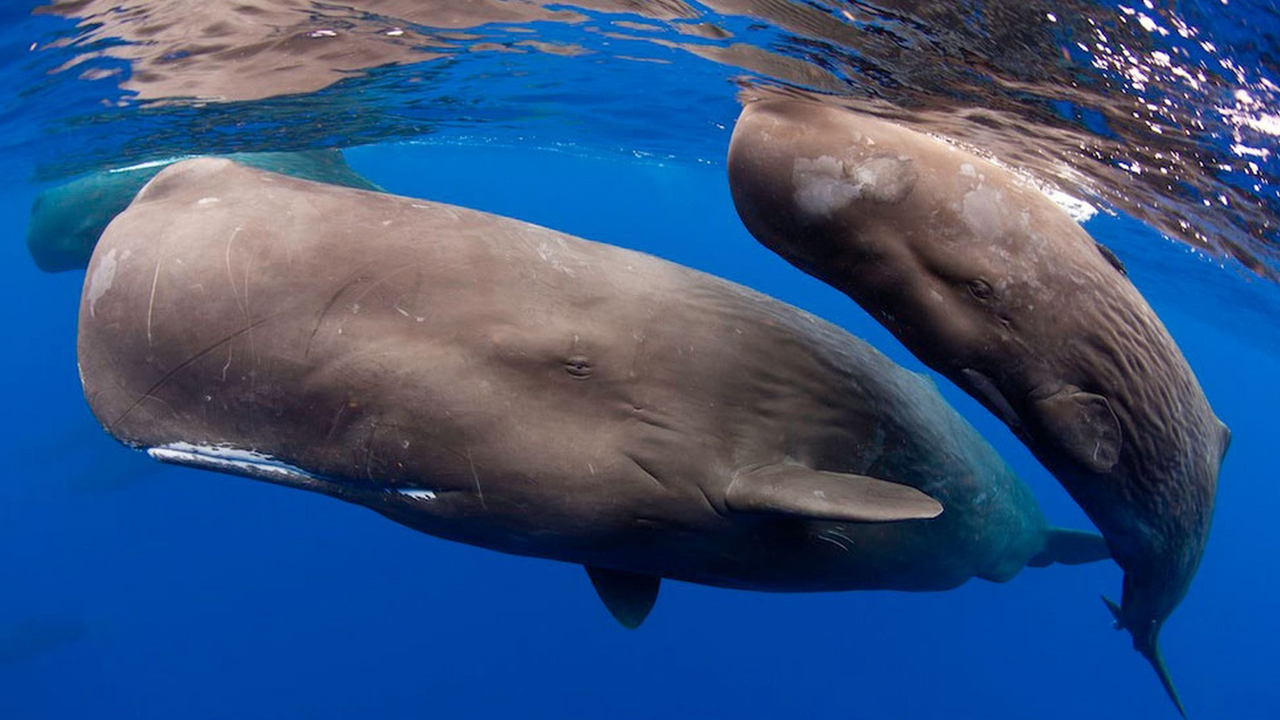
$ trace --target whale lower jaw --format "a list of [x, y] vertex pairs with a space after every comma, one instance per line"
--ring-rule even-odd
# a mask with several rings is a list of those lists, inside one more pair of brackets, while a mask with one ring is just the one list
[[437, 498], [433, 490], [366, 487], [320, 476], [257, 451], [241, 449], [228, 445], [201, 445], [185, 442], [175, 442], [146, 448], [147, 455], [160, 462], [245, 477], [291, 488], [312, 491], [350, 501], [357, 502], [376, 494], [391, 493], [411, 500], [428, 501]]

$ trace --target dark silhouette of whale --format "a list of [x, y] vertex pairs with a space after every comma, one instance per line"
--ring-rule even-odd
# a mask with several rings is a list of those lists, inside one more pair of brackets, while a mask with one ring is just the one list
[[425, 533], [501, 551], [583, 564], [614, 617], [637, 626], [655, 601], [660, 577], [756, 590], [947, 589], [975, 576], [1004, 582], [1027, 564], [1090, 562], [1107, 556], [1096, 535], [1048, 529], [1029, 490], [925, 378], [900, 368], [869, 346], [826, 322], [740, 286], [643, 254], [579, 239], [516, 220], [446, 205], [307, 182], [211, 158], [181, 162], [158, 175], [104, 233], [89, 266], [81, 304], [78, 355], [85, 395], [95, 415], [116, 438], [165, 461], [239, 474], [352, 501]]
[[[27, 238], [28, 251], [38, 268], [49, 273], [86, 268], [96, 242], [111, 220], [129, 204], [140, 189], [164, 168], [183, 158], [172, 158], [92, 173], [44, 191], [33, 202], [28, 223]], [[288, 152], [237, 153], [224, 156], [250, 166], [312, 180], [368, 190], [381, 189], [348, 167], [340, 151], [326, 149]]]
[[1102, 532], [1125, 575], [1121, 605], [1107, 603], [1182, 710], [1157, 646], [1161, 625], [1185, 595], [1200, 561], [1211, 521], [1219, 467], [1231, 436], [1215, 415], [1175, 342], [1128, 278], [1118, 259], [1040, 192], [1001, 167], [935, 139], [882, 120], [811, 102], [769, 101], [747, 105], [738, 121], [729, 150], [729, 182], [740, 216], [754, 237], [801, 269], [846, 293], [891, 331], [921, 360], [950, 379], [1004, 420], [1064, 486]]

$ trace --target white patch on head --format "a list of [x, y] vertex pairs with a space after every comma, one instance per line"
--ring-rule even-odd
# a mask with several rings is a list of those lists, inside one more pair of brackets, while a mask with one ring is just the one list
[[220, 198], [215, 197], [207, 197], [201, 198], [195, 203], [200, 206], [205, 206], [215, 204], [220, 202]]
[[238, 449], [228, 446], [216, 446], [198, 445], [182, 442], [177, 442], [146, 449], [147, 454], [158, 461], [220, 472], [235, 474], [287, 485], [310, 485], [317, 477], [299, 468], [279, 461], [268, 455], [254, 451]]
[[1004, 226], [998, 193], [984, 185], [980, 185], [966, 193], [963, 200], [963, 211], [962, 216], [969, 229], [980, 238], [992, 240], [999, 238], [1004, 233]]
[[88, 302], [91, 317], [96, 317], [96, 302], [112, 287], [118, 266], [117, 255], [117, 249], [112, 247], [98, 263], [89, 279], [88, 285], [85, 295]]
[[795, 187], [795, 200], [802, 213], [813, 219], [826, 219], [858, 199], [884, 203], [897, 203], [909, 195], [915, 184], [918, 175], [911, 158], [880, 155], [865, 159], [856, 164], [846, 163], [827, 155], [816, 159], [797, 158], [794, 164], [792, 180]]
[[963, 163], [960, 168], [960, 175], [965, 177], [974, 178], [978, 176], [975, 167], [970, 163]]
[[830, 156], [823, 156], [815, 159], [796, 158], [793, 168], [792, 178], [795, 189], [795, 201], [802, 213], [813, 218], [828, 218], [860, 196], [860, 189], [845, 179], [845, 169], [842, 161]]

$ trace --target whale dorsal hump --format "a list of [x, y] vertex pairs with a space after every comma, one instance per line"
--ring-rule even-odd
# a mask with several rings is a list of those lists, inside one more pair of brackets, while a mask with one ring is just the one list
[[598, 567], [584, 566], [599, 597], [609, 611], [620, 624], [629, 629], [634, 629], [640, 626], [649, 614], [656, 601], [660, 585], [660, 578]]
[[1109, 472], [1119, 458], [1122, 440], [1122, 433], [1119, 422], [1106, 398], [1069, 385], [1048, 396], [1033, 402], [1042, 425], [1056, 444], [1079, 464], [1096, 473]]
[[727, 490], [725, 498], [727, 507], [736, 512], [790, 515], [808, 519], [855, 522], [885, 522], [934, 518], [943, 512], [942, 504], [923, 492], [909, 486], [862, 475], [820, 471], [796, 464], [774, 464], [738, 472]]

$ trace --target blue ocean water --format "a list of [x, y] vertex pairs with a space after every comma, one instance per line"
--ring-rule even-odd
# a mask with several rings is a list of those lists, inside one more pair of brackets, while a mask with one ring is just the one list
[[[129, 66], [64, 18], [29, 15], [27, 7], [5, 10], [0, 88], [4, 189], [0, 194], [0, 290], [6, 331], [4, 432], [8, 462], [0, 499], [0, 718], [393, 718], [448, 717], [599, 718], [839, 716], [865, 718], [1175, 718], [1149, 668], [1112, 626], [1099, 594], [1118, 595], [1121, 573], [1112, 563], [1027, 570], [1006, 585], [975, 581], [949, 593], [760, 594], [666, 582], [653, 615], [635, 632], [621, 629], [601, 606], [581, 568], [461, 546], [418, 534], [353, 505], [239, 478], [165, 467], [111, 441], [86, 409], [76, 372], [74, 331], [83, 272], [43, 274], [32, 263], [24, 241], [29, 207], [38, 193], [82, 172], [168, 154], [343, 146], [350, 166], [390, 191], [517, 217], [598, 241], [636, 248], [749, 285], [840, 324], [915, 370], [923, 366], [852, 302], [769, 253], [743, 229], [728, 195], [722, 158], [743, 85], [737, 69], [644, 40], [602, 39], [591, 24], [658, 22], [638, 15], [589, 15], [585, 25], [536, 24], [540, 41], [584, 44], [587, 54], [536, 53], [430, 60], [408, 71], [372, 71], [371, 80], [267, 100], [156, 102], [116, 85]], [[1085, 224], [1093, 236], [1113, 248], [1179, 343], [1235, 441], [1222, 470], [1214, 528], [1196, 583], [1161, 635], [1164, 652], [1192, 718], [1279, 718], [1280, 560], [1280, 491], [1266, 459], [1276, 439], [1271, 415], [1280, 404], [1280, 288], [1236, 262], [1190, 248], [1125, 215], [1103, 212]], [[941, 379], [942, 391], [1027, 480], [1055, 524], [1088, 528], [1084, 515], [1002, 424]], [[1274, 79], [1276, 7], [1243, 3], [1232, 21], [1198, 35], [1240, 47], [1239, 66]], [[118, 69], [116, 75], [62, 69], [65, 51], [32, 49], [58, 38], [94, 46], [81, 63]], [[728, 16], [727, 29], [775, 50], [787, 40]], [[1262, 133], [1261, 190], [1280, 149]], [[507, 26], [482, 25], [474, 34], [515, 36]]]

